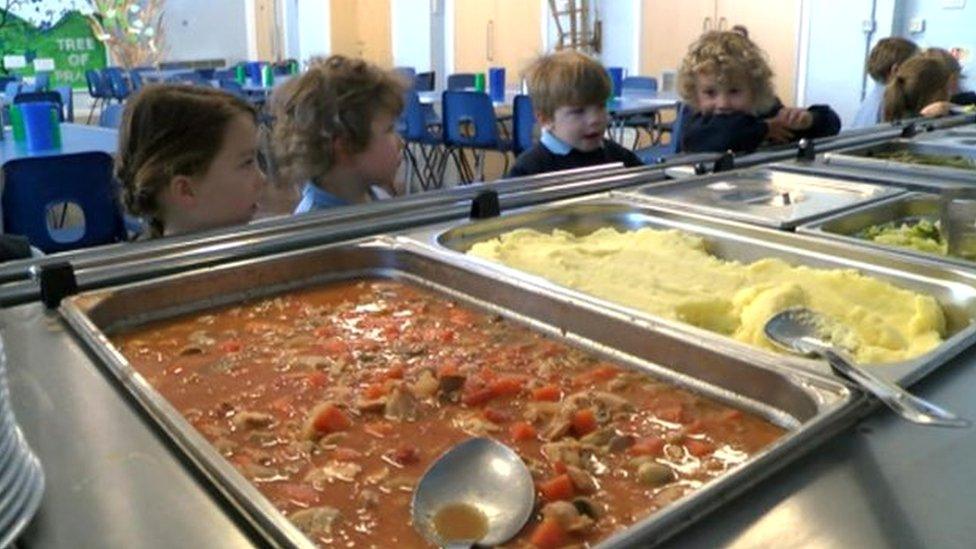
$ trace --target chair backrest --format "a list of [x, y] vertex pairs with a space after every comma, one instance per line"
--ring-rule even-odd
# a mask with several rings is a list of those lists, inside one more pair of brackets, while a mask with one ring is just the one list
[[64, 113], [65, 114], [64, 119], [70, 122], [74, 122], [73, 96], [73, 89], [69, 86], [58, 86], [55, 90], [61, 97], [61, 101]]
[[448, 76], [447, 83], [447, 90], [454, 91], [462, 91], [466, 89], [470, 89], [475, 87], [475, 75], [472, 73], [456, 73]]
[[528, 95], [520, 94], [515, 96], [513, 106], [513, 139], [512, 146], [514, 154], [518, 155], [525, 150], [532, 146], [534, 139], [534, 129], [536, 120], [532, 105], [531, 99]]
[[670, 140], [671, 153], [676, 153], [681, 152], [681, 140], [683, 136], [683, 126], [686, 119], [690, 112], [690, 108], [685, 103], [678, 103], [676, 107], [676, 117], [672, 125]]
[[58, 106], [59, 120], [63, 122], [65, 118], [64, 111], [64, 107], [61, 94], [56, 91], [40, 91], [36, 92], [21, 92], [14, 97], [13, 104], [43, 102], [53, 103]]
[[630, 76], [623, 79], [622, 86], [622, 90], [658, 91], [658, 86], [657, 79], [653, 77], [639, 76]]
[[6, 99], [8, 103], [20, 93], [21, 83], [17, 80], [9, 82], [5, 85], [5, 90], [4, 94]]
[[131, 92], [130, 86], [121, 68], [117, 67], [108, 67], [103, 70], [103, 78], [107, 77], [107, 80], [109, 85], [110, 97], [121, 101], [128, 97]]
[[416, 80], [416, 71], [414, 67], [404, 66], [399, 66], [394, 68], [394, 71], [401, 76], [408, 82], [412, 85], [414, 85]]
[[[103, 152], [89, 152], [67, 155], [32, 157], [10, 160], [3, 165], [4, 186], [2, 195], [3, 224], [5, 233], [25, 235], [32, 244], [46, 253], [50, 253], [121, 241], [126, 235], [124, 221], [117, 194], [117, 185], [112, 175], [112, 156]], [[68, 228], [48, 228], [53, 207], [55, 216], [62, 212], [61, 205], [66, 203], [80, 210], [82, 219], [68, 220]]]
[[419, 99], [419, 93], [415, 90], [409, 90], [405, 93], [404, 102], [404, 108], [398, 121], [398, 130], [405, 141], [421, 141], [435, 139], [428, 129], [426, 115]]
[[113, 128], [117, 129], [120, 127], [122, 115], [124, 110], [124, 104], [112, 104], [105, 107], [100, 114], [99, 119], [99, 126], [107, 128]]
[[35, 73], [34, 87], [36, 91], [46, 91], [50, 88], [50, 83], [51, 73], [48, 71], [44, 71]]
[[435, 72], [433, 71], [417, 73], [414, 80], [414, 88], [418, 91], [432, 91], [436, 88]]
[[139, 69], [131, 69], [129, 72], [129, 78], [131, 86], [133, 92], [138, 91], [143, 87], [144, 83], [141, 73]]
[[241, 98], [247, 98], [247, 95], [242, 85], [232, 78], [219, 80], [219, 88]]
[[442, 101], [443, 132], [445, 145], [453, 146], [483, 148], [496, 148], [498, 144], [498, 134], [497, 121], [491, 99], [486, 93], [470, 91], [444, 91]]

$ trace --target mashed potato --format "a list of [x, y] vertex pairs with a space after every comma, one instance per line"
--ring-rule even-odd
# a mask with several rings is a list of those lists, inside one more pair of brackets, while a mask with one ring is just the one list
[[522, 228], [474, 245], [468, 254], [499, 262], [594, 296], [717, 332], [756, 346], [775, 349], [762, 333], [766, 321], [776, 312], [792, 306], [805, 306], [827, 316], [832, 339], [847, 348], [860, 363], [894, 362], [909, 359], [929, 351], [942, 341], [945, 331], [945, 320], [941, 307], [933, 297], [909, 291], [863, 275], [855, 270], [826, 270], [790, 265], [778, 259], [764, 259], [747, 265], [710, 256], [703, 238], [679, 231], [645, 229], [622, 233], [608, 227], [581, 238], [559, 229], [550, 234]]

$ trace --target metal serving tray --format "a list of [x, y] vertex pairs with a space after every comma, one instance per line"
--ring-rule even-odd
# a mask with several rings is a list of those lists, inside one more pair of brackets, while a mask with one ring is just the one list
[[949, 264], [969, 269], [976, 270], [976, 262], [957, 257], [939, 255], [909, 248], [883, 244], [859, 238], [855, 235], [871, 226], [904, 220], [923, 218], [938, 220], [940, 215], [940, 201], [937, 195], [925, 193], [909, 193], [844, 212], [798, 227], [797, 231], [803, 233], [860, 246], [863, 246], [920, 259]]
[[816, 176], [777, 171], [766, 168], [758, 168], [726, 172], [668, 184], [657, 184], [619, 192], [622, 196], [680, 210], [694, 212], [784, 229], [791, 229], [801, 224], [832, 213], [903, 192], [897, 188]]
[[882, 377], [907, 387], [934, 370], [971, 345], [976, 338], [976, 272], [956, 269], [947, 265], [873, 251], [868, 248], [676, 211], [660, 210], [635, 204], [617, 194], [604, 195], [564, 201], [519, 211], [489, 220], [443, 224], [406, 234], [403, 238], [468, 268], [494, 273], [493, 278], [516, 280], [626, 315], [654, 330], [688, 334], [705, 345], [800, 369], [825, 373], [830, 371], [826, 363], [760, 349], [719, 334], [594, 297], [557, 285], [539, 277], [483, 259], [464, 254], [472, 245], [518, 228], [531, 228], [543, 231], [558, 229], [584, 235], [603, 227], [631, 230], [647, 227], [658, 229], [679, 229], [705, 238], [713, 255], [719, 258], [747, 263], [774, 256], [795, 265], [832, 269], [856, 269], [867, 275], [934, 296], [943, 307], [947, 321], [947, 338], [940, 346], [917, 358], [897, 363], [862, 365]]
[[954, 146], [922, 139], [909, 140], [905, 139], [897, 139], [882, 144], [849, 148], [826, 153], [823, 159], [825, 163], [845, 167], [850, 167], [901, 175], [915, 176], [921, 179], [945, 179], [960, 181], [976, 182], [976, 170], [971, 170], [941, 166], [913, 164], [871, 157], [878, 153], [905, 152], [938, 156], [963, 157], [976, 161], [976, 147], [966, 147]]
[[498, 314], [636, 369], [764, 416], [788, 430], [783, 437], [748, 462], [661, 511], [604, 541], [602, 547], [650, 545], [682, 528], [790, 460], [845, 427], [865, 406], [862, 396], [827, 376], [798, 372], [777, 365], [751, 361], [747, 356], [723, 352], [700, 344], [681, 334], [647, 331], [624, 316], [578, 303], [565, 296], [516, 281], [499, 280], [469, 269], [459, 268], [403, 246], [389, 237], [349, 244], [328, 246], [235, 263], [78, 295], [62, 302], [60, 313], [105, 367], [129, 390], [143, 411], [158, 424], [271, 545], [306, 546], [311, 542], [199, 434], [126, 360], [107, 340], [107, 334], [155, 320], [338, 279], [369, 277], [387, 277], [421, 285], [482, 310]]

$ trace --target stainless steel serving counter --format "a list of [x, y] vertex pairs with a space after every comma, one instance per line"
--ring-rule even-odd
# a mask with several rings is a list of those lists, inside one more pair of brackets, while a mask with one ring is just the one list
[[[45, 313], [38, 303], [0, 311], [0, 319], [9, 362], [14, 409], [28, 439], [45, 466], [48, 483], [41, 510], [18, 544], [22, 547], [234, 547], [254, 544], [248, 530], [224, 509], [219, 496], [210, 494], [151, 425], [137, 414], [124, 392], [93, 361], [55, 313]], [[671, 547], [730, 545], [744, 547], [971, 547], [976, 535], [971, 489], [976, 482], [976, 438], [970, 430], [947, 430], [909, 426], [884, 409], [877, 409], [867, 419], [740, 495], [667, 543]], [[976, 347], [914, 386], [914, 391], [970, 418], [976, 418]]]

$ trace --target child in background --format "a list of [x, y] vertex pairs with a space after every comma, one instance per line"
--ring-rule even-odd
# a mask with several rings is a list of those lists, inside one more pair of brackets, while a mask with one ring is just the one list
[[273, 96], [271, 110], [274, 120], [272, 143], [275, 176], [279, 184], [302, 184], [302, 196], [294, 214], [369, 201], [371, 184], [392, 190], [400, 158], [399, 138], [395, 131], [395, 122], [403, 107], [405, 85], [395, 73], [383, 70], [363, 60], [334, 55], [326, 59], [316, 59], [302, 76], [286, 83]]
[[521, 154], [507, 175], [513, 177], [619, 162], [629, 167], [642, 165], [640, 159], [631, 151], [604, 137], [609, 121], [606, 104], [612, 93], [612, 85], [606, 70], [600, 63], [581, 53], [571, 50], [563, 50], [540, 58], [530, 67], [526, 74], [529, 91], [536, 117], [542, 127], [541, 141]]
[[807, 109], [784, 107], [777, 98], [772, 87], [772, 72], [761, 49], [741, 34], [729, 31], [716, 31], [704, 34], [690, 47], [679, 71], [678, 84], [680, 96], [694, 109], [691, 115], [686, 118], [679, 150], [686, 152], [751, 152], [765, 143], [784, 143], [805, 137], [812, 138], [834, 135], [840, 131], [840, 120], [834, 111], [825, 105], [816, 105]]
[[944, 116], [949, 113], [952, 81], [950, 69], [943, 60], [924, 54], [913, 57], [900, 66], [886, 88], [884, 110], [884, 120], [888, 121], [921, 116], [928, 117]]
[[946, 67], [950, 72], [950, 77], [949, 86], [950, 98], [949, 102], [955, 105], [969, 105], [976, 104], [976, 93], [969, 91], [961, 91], [962, 68], [957, 58], [948, 51], [941, 48], [929, 48], [923, 52], [924, 56], [933, 58], [942, 61]]
[[131, 215], [144, 218], [148, 225], [150, 238], [247, 223], [254, 215], [265, 180], [257, 164], [258, 135], [255, 109], [248, 103], [222, 91], [205, 87], [161, 85], [146, 87], [127, 102], [120, 127], [119, 148], [114, 172], [121, 185], [124, 205]]
[[852, 128], [861, 128], [875, 125], [882, 121], [885, 87], [894, 75], [900, 65], [919, 52], [917, 45], [909, 40], [898, 37], [889, 37], [881, 40], [871, 50], [866, 65], [867, 72], [875, 84], [862, 103], [854, 119]]

